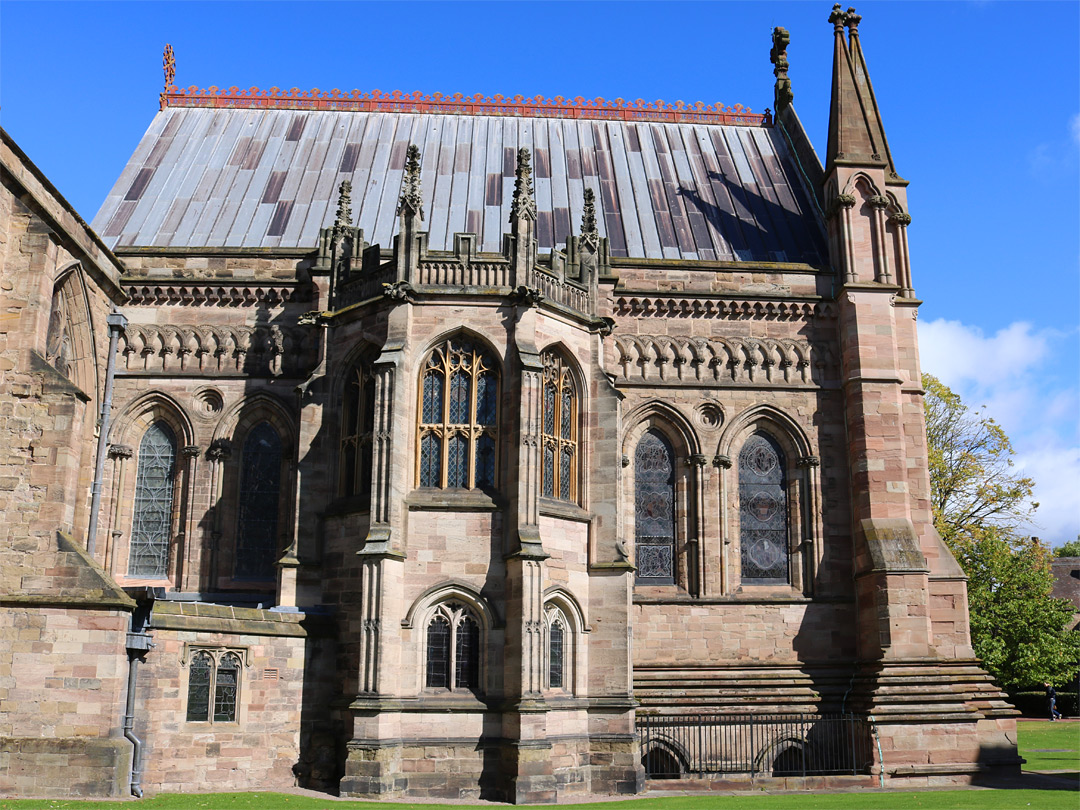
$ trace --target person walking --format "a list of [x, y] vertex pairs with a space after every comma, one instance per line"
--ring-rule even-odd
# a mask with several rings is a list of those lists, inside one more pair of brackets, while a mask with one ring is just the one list
[[1061, 719], [1062, 715], [1056, 708], [1056, 691], [1052, 685], [1048, 682], [1044, 682], [1047, 704], [1051, 722]]

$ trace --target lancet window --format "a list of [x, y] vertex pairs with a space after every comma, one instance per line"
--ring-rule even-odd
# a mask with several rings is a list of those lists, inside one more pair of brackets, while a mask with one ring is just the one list
[[425, 360], [421, 386], [419, 441], [417, 479], [420, 487], [470, 489], [494, 486], [496, 478], [496, 452], [499, 380], [496, 365], [490, 354], [474, 342], [456, 337], [434, 348]]
[[192, 654], [188, 667], [188, 697], [186, 718], [188, 722], [236, 722], [240, 677], [242, 665], [240, 655], [231, 651], [198, 650]]
[[569, 672], [567, 655], [569, 644], [568, 622], [562, 612], [557, 608], [550, 608], [546, 614], [548, 635], [548, 687], [552, 689], [566, 689], [569, 685]]
[[273, 577], [278, 547], [278, 525], [280, 506], [282, 443], [277, 431], [267, 422], [261, 422], [250, 431], [243, 445], [235, 574], [237, 579], [265, 580]]
[[372, 474], [372, 454], [374, 422], [375, 380], [366, 364], [358, 363], [351, 368], [347, 376], [343, 392], [343, 407], [340, 452], [340, 494], [347, 497], [357, 497], [363, 507], [370, 505]]
[[578, 398], [572, 375], [561, 356], [554, 352], [546, 352], [543, 356], [542, 448], [542, 494], [546, 497], [569, 501], [577, 501], [578, 454]]
[[58, 372], [66, 377], [71, 377], [70, 364], [74, 355], [71, 339], [69, 318], [63, 282], [54, 287], [46, 340], [46, 359]]
[[789, 582], [788, 526], [787, 489], [784, 455], [776, 441], [767, 434], [758, 431], [748, 438], [738, 457], [740, 520], [741, 576], [744, 584], [781, 584]]
[[175, 435], [166, 422], [158, 421], [150, 425], [144, 434], [139, 446], [128, 571], [129, 576], [160, 578], [167, 576], [169, 550], [172, 536], [174, 484], [177, 450]]
[[479, 688], [480, 665], [480, 624], [470, 610], [460, 603], [451, 602], [438, 605], [427, 627], [426, 638], [426, 687], [452, 690], [475, 690]]
[[675, 483], [674, 452], [668, 440], [658, 431], [649, 430], [639, 440], [635, 453], [635, 538], [637, 581], [641, 584], [673, 584], [675, 580]]

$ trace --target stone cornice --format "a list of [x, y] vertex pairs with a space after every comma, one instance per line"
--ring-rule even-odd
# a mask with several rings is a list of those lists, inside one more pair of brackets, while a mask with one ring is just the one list
[[730, 320], [772, 320], [805, 321], [814, 319], [831, 320], [836, 319], [836, 308], [834, 302], [806, 299], [755, 297], [727, 297], [689, 294], [675, 295], [664, 292], [643, 292], [627, 291], [614, 294], [613, 314], [625, 316], [710, 318]]
[[257, 305], [276, 305], [288, 303], [302, 303], [311, 301], [311, 288], [309, 284], [296, 282], [284, 283], [249, 281], [225, 283], [202, 280], [178, 280], [172, 279], [160, 281], [124, 278], [122, 284], [129, 297], [129, 304], [139, 306], [214, 306], [245, 307]]

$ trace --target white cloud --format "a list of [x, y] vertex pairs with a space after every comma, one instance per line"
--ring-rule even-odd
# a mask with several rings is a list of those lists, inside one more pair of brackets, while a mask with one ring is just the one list
[[1080, 146], [1080, 112], [1071, 118], [1069, 128], [1074, 141]]
[[1016, 466], [1036, 481], [1035, 501], [1040, 503], [1035, 523], [1025, 530], [1055, 545], [1075, 538], [1080, 530], [1080, 401], [1075, 360], [1078, 352], [1077, 333], [1038, 328], [1025, 321], [1017, 321], [989, 336], [979, 328], [956, 321], [940, 319], [919, 324], [920, 356], [923, 370], [938, 377], [972, 408], [985, 407], [985, 413], [1000, 423], [1014, 444]]

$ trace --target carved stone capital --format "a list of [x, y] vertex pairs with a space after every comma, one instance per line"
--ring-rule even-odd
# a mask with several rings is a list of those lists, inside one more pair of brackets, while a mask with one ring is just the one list
[[687, 460], [687, 465], [702, 468], [706, 465], [707, 460], [705, 454], [691, 454]]
[[226, 439], [216, 439], [211, 444], [207, 451], [207, 458], [213, 461], [222, 461], [228, 459], [231, 455], [231, 443]]
[[854, 195], [848, 194], [839, 194], [833, 199], [829, 205], [825, 216], [830, 219], [841, 209], [849, 209], [853, 208], [856, 202]]
[[899, 226], [906, 227], [911, 223], [912, 219], [909, 214], [902, 212], [898, 212], [890, 215], [890, 220]]
[[876, 209], [886, 209], [890, 203], [889, 199], [885, 196], [881, 195], [874, 195], [869, 197], [867, 201], [870, 206]]
[[326, 312], [318, 311], [308, 311], [299, 316], [297, 322], [298, 326], [324, 326], [327, 322]]
[[732, 465], [732, 459], [728, 456], [719, 454], [713, 457], [713, 466], [717, 468], [730, 469]]
[[595, 324], [597, 333], [603, 337], [610, 336], [616, 327], [616, 323], [614, 319], [604, 316], [599, 319]]
[[113, 444], [109, 446], [108, 453], [109, 457], [114, 459], [119, 458], [127, 459], [132, 457], [133, 453], [133, 449], [131, 446], [118, 444]]
[[797, 459], [796, 464], [798, 468], [816, 468], [820, 466], [820, 459], [816, 456], [805, 456]]
[[623, 468], [629, 467], [630, 463], [630, 459], [628, 455], [623, 455], [621, 458], [621, 464]]
[[181, 454], [187, 458], [196, 458], [200, 453], [200, 448], [196, 445], [186, 445], [181, 450]]

